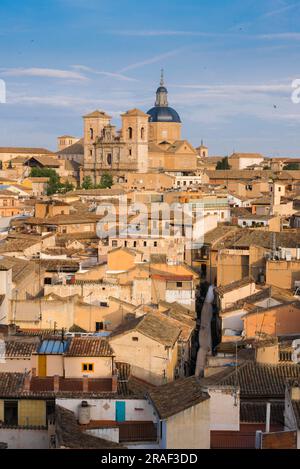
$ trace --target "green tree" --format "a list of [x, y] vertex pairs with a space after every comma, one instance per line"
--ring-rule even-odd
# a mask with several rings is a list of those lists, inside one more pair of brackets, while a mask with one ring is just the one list
[[100, 184], [101, 188], [111, 188], [111, 187], [113, 183], [113, 178], [111, 174], [107, 173], [103, 173], [101, 177], [101, 179]]
[[219, 170], [228, 170], [232, 167], [229, 164], [228, 160], [228, 156], [227, 156], [222, 159], [222, 160], [217, 162], [216, 169]]
[[89, 176], [85, 176], [81, 187], [86, 190], [91, 189], [94, 187], [92, 181], [91, 177]]
[[300, 167], [299, 163], [292, 163], [294, 162], [286, 164], [283, 168], [285, 170], [299, 170], [300, 168]]
[[49, 180], [47, 190], [47, 195], [51, 195], [57, 192], [61, 189], [62, 185], [60, 182], [60, 179], [58, 175], [54, 169], [48, 168], [39, 168], [35, 167], [31, 169], [30, 173], [30, 177], [45, 177], [49, 178]]

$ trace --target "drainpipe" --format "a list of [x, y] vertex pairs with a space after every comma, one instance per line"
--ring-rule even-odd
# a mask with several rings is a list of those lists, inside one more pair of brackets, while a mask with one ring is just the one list
[[269, 401], [266, 405], [266, 433], [269, 433], [270, 431], [270, 423], [271, 409], [271, 405]]

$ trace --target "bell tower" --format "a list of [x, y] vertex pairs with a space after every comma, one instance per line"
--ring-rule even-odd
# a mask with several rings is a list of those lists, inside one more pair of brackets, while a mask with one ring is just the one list
[[148, 133], [148, 115], [138, 109], [133, 109], [121, 115], [122, 119], [122, 137], [126, 145], [126, 151], [127, 153], [126, 158], [128, 162], [128, 169], [144, 173], [148, 171], [148, 144], [149, 140]]
[[96, 183], [97, 164], [96, 160], [95, 145], [96, 139], [102, 135], [103, 129], [106, 126], [110, 124], [111, 117], [104, 112], [98, 110], [87, 115], [83, 116], [84, 124], [84, 176], [91, 176], [94, 183]]

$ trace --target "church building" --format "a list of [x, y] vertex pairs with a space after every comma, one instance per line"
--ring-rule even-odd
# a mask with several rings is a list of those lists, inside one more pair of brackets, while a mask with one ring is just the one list
[[164, 77], [162, 72], [160, 84], [156, 92], [156, 98], [155, 105], [146, 113], [136, 108], [128, 111], [121, 115], [122, 125], [121, 130], [116, 130], [115, 126], [111, 124], [111, 117], [102, 111], [96, 111], [84, 116], [84, 154], [83, 177], [90, 176], [94, 184], [100, 183], [101, 175], [105, 172], [111, 173], [116, 181], [121, 181], [125, 179], [128, 172], [144, 173], [167, 172], [189, 172], [197, 170], [197, 151], [185, 140], [181, 140], [181, 120], [178, 114], [168, 103], [168, 91], [164, 84]]

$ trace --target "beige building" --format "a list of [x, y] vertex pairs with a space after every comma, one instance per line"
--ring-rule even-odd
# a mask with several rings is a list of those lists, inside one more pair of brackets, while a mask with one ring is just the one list
[[109, 342], [115, 353], [116, 360], [130, 364], [133, 375], [146, 381], [157, 385], [174, 380], [178, 357], [178, 340], [180, 333], [180, 329], [173, 324], [168, 318], [162, 315], [148, 313], [145, 315], [129, 321], [113, 331], [109, 338]]
[[160, 425], [159, 440], [159, 445], [161, 449], [210, 449], [210, 395], [202, 389], [197, 378], [191, 377], [166, 384], [150, 391], [148, 395], [153, 406], [157, 417], [157, 421]]
[[234, 153], [229, 157], [228, 161], [231, 168], [231, 169], [242, 170], [254, 165], [259, 165], [263, 163], [264, 159], [264, 158], [261, 154], [255, 153]]
[[57, 144], [58, 150], [59, 152], [70, 146], [75, 144], [76, 143], [80, 140], [79, 138], [68, 135], [62, 135], [64, 136], [59, 136], [57, 139]]
[[[138, 109], [132, 109], [121, 115], [122, 125], [120, 131], [116, 131], [115, 126], [111, 125], [111, 117], [101, 111], [96, 111], [84, 116], [84, 160], [83, 177], [90, 176], [94, 183], [99, 183], [102, 172], [109, 172], [114, 175], [116, 182], [127, 182], [127, 174], [131, 172], [144, 174], [167, 171], [174, 172], [182, 171], [189, 172], [197, 169], [197, 162], [198, 156], [196, 150], [185, 140], [181, 140], [181, 121], [177, 112], [168, 105], [167, 90], [162, 77], [160, 85], [156, 93], [155, 106], [146, 113]], [[157, 180], [150, 183], [156, 186], [160, 183]], [[162, 185], [168, 184], [165, 177]], [[131, 187], [133, 182], [129, 181]]]

